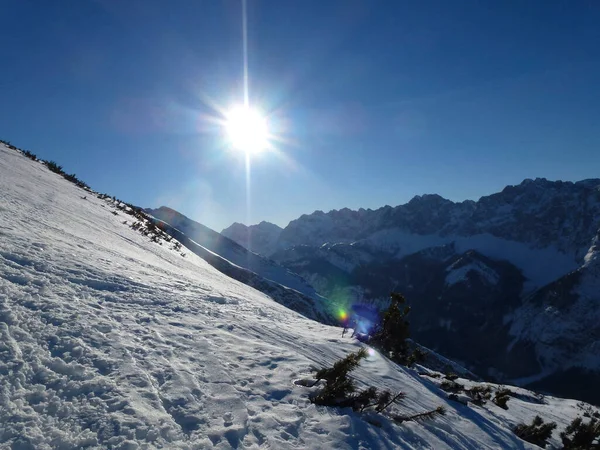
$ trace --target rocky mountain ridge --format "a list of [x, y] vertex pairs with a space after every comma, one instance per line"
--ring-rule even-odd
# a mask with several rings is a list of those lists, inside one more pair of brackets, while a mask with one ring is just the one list
[[354, 242], [386, 229], [402, 229], [418, 235], [464, 236], [488, 234], [511, 241], [524, 242], [536, 248], [543, 248], [553, 244], [562, 252], [580, 251], [594, 233], [600, 216], [600, 179], [592, 179], [576, 182], [548, 181], [544, 177], [533, 180], [528, 179], [515, 186], [508, 186], [498, 193], [482, 197], [477, 202], [469, 200], [455, 203], [436, 194], [417, 196], [406, 204], [393, 207], [387, 206], [374, 210], [334, 210], [328, 213], [317, 211], [309, 215], [304, 215], [290, 223], [281, 233], [277, 249], [283, 249], [298, 245], [321, 245], [326, 243]]

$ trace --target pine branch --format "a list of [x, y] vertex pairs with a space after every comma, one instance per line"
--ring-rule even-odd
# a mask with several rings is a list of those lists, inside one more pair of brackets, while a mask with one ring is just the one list
[[395, 396], [388, 402], [384, 405], [377, 408], [376, 409], [377, 412], [381, 412], [385, 410], [386, 409], [397, 400], [398, 400], [402, 399], [406, 397], [406, 393], [400, 392]]
[[394, 415], [393, 418], [395, 422], [401, 423], [407, 421], [423, 419], [428, 418], [432, 418], [438, 415], [444, 415], [446, 411], [443, 406], [440, 406], [434, 410], [424, 412], [420, 413], [410, 416]]
[[305, 386], [308, 387], [313, 387], [317, 385], [322, 379], [323, 378], [317, 378], [313, 384]]

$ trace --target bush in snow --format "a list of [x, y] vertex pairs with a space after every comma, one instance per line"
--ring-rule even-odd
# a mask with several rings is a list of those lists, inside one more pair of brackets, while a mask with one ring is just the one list
[[554, 422], [544, 423], [543, 419], [539, 416], [536, 416], [530, 425], [520, 424], [515, 427], [514, 432], [517, 436], [526, 441], [544, 448], [553, 431], [558, 425]]
[[594, 417], [598, 419], [600, 419], [600, 411], [597, 410], [590, 405], [583, 403], [585, 402], [581, 402], [577, 405], [580, 409], [584, 409], [583, 416], [583, 417], [590, 418], [590, 417]]
[[[389, 390], [380, 391], [374, 387], [370, 387], [357, 393], [353, 380], [349, 377], [349, 373], [357, 368], [361, 360], [367, 356], [367, 351], [363, 348], [357, 352], [352, 353], [343, 359], [338, 361], [330, 368], [324, 368], [317, 371], [315, 375], [316, 381], [312, 386], [323, 380], [327, 383], [316, 395], [311, 398], [312, 402], [319, 405], [339, 407], [350, 407], [355, 411], [362, 412], [370, 408], [378, 413], [382, 413], [389, 407], [397, 401], [405, 398], [405, 394], [401, 392], [394, 396]], [[445, 409], [441, 406], [432, 410], [410, 415], [405, 415], [394, 413], [389, 416], [396, 422], [401, 423], [407, 421], [426, 419], [445, 414]]]
[[363, 411], [369, 408], [374, 408], [376, 412], [381, 412], [396, 401], [404, 397], [404, 393], [400, 393], [394, 396], [388, 391], [380, 391], [373, 387], [370, 387], [357, 393], [353, 380], [349, 377], [349, 373], [356, 369], [359, 365], [361, 360], [367, 356], [366, 348], [362, 348], [358, 351], [350, 354], [344, 358], [334, 363], [333, 367], [318, 370], [314, 376], [316, 380], [313, 386], [323, 380], [325, 381], [325, 385], [316, 395], [311, 398], [312, 402], [318, 405], [341, 407], [350, 407], [356, 411]]
[[7, 147], [12, 149], [15, 150], [18, 148], [16, 147], [9, 142], [11, 141], [8, 141], [0, 139], [0, 143], [5, 144]]
[[478, 385], [464, 391], [471, 399], [474, 404], [480, 405], [485, 404], [487, 400], [491, 399], [491, 387], [486, 385]]
[[596, 418], [591, 418], [589, 422], [584, 423], [581, 417], [576, 417], [560, 435], [562, 440], [563, 448], [571, 450], [600, 449], [600, 421]]
[[63, 175], [64, 173], [62, 166], [58, 165], [56, 162], [52, 161], [46, 161], [45, 164], [48, 168], [50, 170], [55, 173]]
[[84, 182], [78, 179], [76, 175], [74, 174], [67, 174], [63, 172], [62, 174], [65, 179], [70, 182], [75, 184], [80, 187], [84, 189], [89, 189], [89, 186]]
[[510, 396], [512, 392], [509, 390], [505, 388], [498, 390], [495, 395], [493, 401], [496, 405], [504, 409], [508, 409], [507, 403], [510, 398]]
[[23, 154], [30, 159], [35, 161], [37, 160], [37, 156], [33, 153], [27, 150], [22, 150]]
[[440, 384], [440, 388], [447, 392], [459, 392], [463, 390], [464, 389], [464, 385], [456, 382], [457, 381], [445, 380]]
[[[60, 165], [53, 161], [44, 161], [45, 165], [47, 166], [49, 170], [63, 176], [67, 181], [71, 182], [84, 189], [89, 189], [89, 186], [85, 183], [77, 178], [76, 174], [67, 174]], [[31, 154], [32, 155], [35, 157], [35, 155]]]

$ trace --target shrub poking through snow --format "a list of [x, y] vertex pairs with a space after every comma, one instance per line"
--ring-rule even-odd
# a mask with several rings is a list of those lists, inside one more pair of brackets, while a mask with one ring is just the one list
[[526, 441], [544, 448], [553, 431], [558, 425], [554, 422], [544, 423], [543, 419], [539, 416], [536, 416], [530, 425], [520, 424], [515, 427], [514, 432], [517, 436]]
[[[349, 377], [349, 373], [356, 369], [359, 365], [361, 360], [367, 356], [367, 351], [363, 348], [358, 351], [350, 354], [344, 358], [334, 363], [333, 367], [317, 370], [314, 376], [316, 380], [311, 386], [315, 386], [319, 382], [324, 380], [326, 384], [318, 393], [311, 398], [312, 402], [319, 405], [339, 407], [350, 407], [355, 411], [363, 412], [370, 409], [378, 413], [384, 413], [386, 409], [406, 396], [401, 392], [394, 395], [388, 390], [380, 391], [374, 387], [370, 387], [357, 393], [353, 380]], [[405, 415], [393, 413], [389, 416], [396, 422], [401, 423], [406, 421], [428, 419], [436, 416], [445, 414], [445, 409], [441, 406], [433, 410], [411, 415]]]
[[511, 393], [513, 393], [511, 391], [505, 388], [498, 390], [495, 394], [493, 401], [496, 405], [504, 409], [508, 409], [508, 407], [507, 403], [510, 398]]
[[37, 159], [37, 157], [35, 154], [28, 150], [22, 150], [22, 151], [24, 155], [25, 156], [34, 161], [38, 160]]
[[464, 389], [464, 385], [456, 382], [456, 381], [445, 380], [440, 384], [440, 388], [447, 392], [459, 392], [463, 390]]
[[358, 352], [352, 353], [347, 356], [343, 359], [335, 362], [332, 368], [325, 368], [318, 370], [314, 376], [316, 380], [315, 385], [323, 379], [327, 385], [311, 400], [316, 404], [330, 406], [340, 406], [341, 403], [347, 401], [349, 397], [354, 395], [355, 387], [353, 380], [347, 375], [359, 366], [361, 360], [367, 356], [366, 350], [362, 347]]
[[461, 395], [454, 393], [449, 393], [447, 397], [448, 399], [459, 403], [466, 406], [468, 405], [470, 399], [469, 397], [465, 395]]
[[76, 175], [74, 174], [67, 174], [63, 172], [62, 173], [63, 177], [68, 181], [75, 184], [83, 189], [89, 190], [90, 189], [88, 185], [84, 182], [78, 179]]
[[398, 361], [399, 362], [409, 367], [416, 363], [422, 363], [426, 360], [428, 353], [419, 347], [415, 347], [412, 351], [408, 353], [405, 357]]
[[56, 162], [52, 161], [46, 161], [45, 164], [48, 168], [50, 170], [58, 174], [63, 175], [64, 173], [62, 166], [58, 165]]
[[441, 374], [434, 372], [431, 373], [427, 372], [419, 372], [419, 375], [422, 376], [426, 376], [432, 378], [441, 378]]
[[600, 421], [596, 418], [591, 418], [589, 422], [584, 423], [581, 417], [576, 417], [560, 435], [562, 440], [563, 448], [569, 450], [600, 449]]
[[485, 404], [487, 400], [491, 399], [491, 387], [486, 385], [476, 385], [469, 389], [464, 391], [471, 399], [474, 404], [481, 405]]
[[310, 400], [317, 405], [340, 407], [350, 407], [356, 411], [364, 411], [371, 408], [378, 412], [382, 412], [393, 403], [403, 398], [405, 394], [399, 393], [394, 396], [388, 390], [380, 391], [374, 387], [370, 387], [357, 393], [353, 380], [349, 377], [349, 373], [356, 369], [359, 365], [361, 360], [367, 356], [366, 348], [362, 348], [358, 351], [350, 354], [338, 361], [336, 361], [332, 367], [317, 370], [314, 376], [315, 380], [312, 387], [321, 381], [325, 381], [325, 386], [315, 395]]

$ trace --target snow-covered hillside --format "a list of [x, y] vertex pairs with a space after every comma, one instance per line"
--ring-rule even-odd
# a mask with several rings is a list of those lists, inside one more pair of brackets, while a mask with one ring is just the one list
[[322, 325], [291, 311], [260, 292], [227, 277], [193, 253], [155, 242], [129, 226], [131, 217], [116, 209], [112, 203], [73, 185], [41, 165], [0, 144], [0, 448], [29, 449], [111, 448], [120, 449], [157, 448], [207, 449], [251, 448], [368, 449], [410, 448], [421, 449], [459, 449], [536, 448], [515, 436], [510, 429], [519, 422], [530, 422], [536, 414], [558, 423], [550, 444], [558, 446], [558, 433], [586, 407], [575, 401], [536, 396], [516, 389], [505, 411], [491, 402], [481, 406], [450, 401], [436, 379], [396, 365], [374, 352], [356, 373], [357, 382], [405, 392], [408, 397], [397, 407], [407, 414], [445, 405], [448, 414], [428, 421], [398, 424], [381, 417], [377, 426], [352, 411], [314, 406], [307, 398], [312, 389], [294, 384], [295, 380], [309, 376], [311, 366], [329, 365], [360, 345], [355, 341], [341, 337], [339, 328]]
[[150, 214], [163, 230], [176, 239], [184, 246], [223, 273], [268, 295], [280, 303], [310, 318], [326, 324], [332, 324], [336, 322], [334, 310], [329, 303], [327, 299], [319, 295], [313, 287], [304, 279], [283, 266], [271, 260], [250, 251], [228, 238], [201, 224], [186, 217], [178, 212], [167, 207], [163, 207], [156, 209], [145, 209], [146, 213]]
[[320, 300], [314, 288], [307, 283], [303, 278], [281, 265], [275, 262], [248, 250], [234, 241], [170, 208], [164, 206], [156, 209], [146, 209], [145, 211], [154, 217], [171, 225], [198, 244], [237, 265], [252, 271], [263, 277], [306, 295]]

